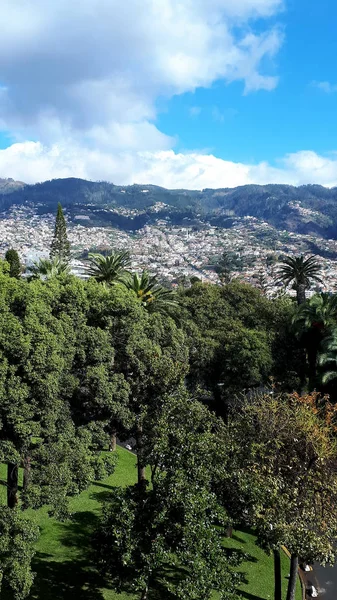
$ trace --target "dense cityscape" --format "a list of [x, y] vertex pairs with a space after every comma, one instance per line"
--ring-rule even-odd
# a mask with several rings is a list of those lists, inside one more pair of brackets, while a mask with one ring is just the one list
[[[279, 231], [266, 222], [250, 216], [236, 217], [231, 228], [226, 229], [201, 222], [199, 226], [175, 226], [164, 220], [159, 220], [153, 225], [147, 225], [136, 232], [126, 231], [108, 226], [90, 226], [90, 210], [87, 215], [77, 215], [72, 222], [68, 218], [68, 232], [72, 253], [71, 267], [74, 273], [86, 278], [87, 252], [108, 252], [112, 250], [126, 249], [130, 251], [133, 271], [146, 270], [175, 285], [196, 276], [204, 282], [220, 283], [219, 276], [214, 268], [224, 251], [239, 258], [240, 268], [234, 262], [230, 276], [262, 288], [270, 296], [279, 293], [282, 287], [275, 277], [275, 266], [280, 255], [294, 256], [303, 253], [309, 253], [313, 244], [322, 269], [324, 283], [315, 285], [311, 291], [335, 291], [337, 278], [337, 240], [320, 238], [313, 234], [302, 234], [285, 231]], [[16, 248], [23, 263], [27, 266], [42, 257], [47, 257], [54, 228], [55, 214], [38, 214], [38, 207], [14, 206], [0, 216], [0, 251], [3, 256], [10, 247]]]

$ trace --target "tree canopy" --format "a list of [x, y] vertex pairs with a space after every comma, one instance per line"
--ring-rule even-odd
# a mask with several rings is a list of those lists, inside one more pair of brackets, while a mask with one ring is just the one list
[[[337, 489], [335, 480], [337, 415], [333, 400], [337, 376], [336, 295], [316, 294], [298, 306], [288, 296], [271, 299], [252, 286], [235, 280], [221, 286], [194, 281], [191, 287], [172, 291], [146, 272], [136, 276], [128, 273], [129, 254], [91, 255], [90, 278], [84, 281], [70, 274], [67, 256], [57, 255], [32, 266], [30, 278], [14, 276], [9, 261], [0, 261], [0, 461], [6, 468], [6, 505], [0, 507], [0, 570], [3, 585], [19, 600], [28, 595], [33, 579], [31, 564], [38, 531], [28, 516], [39, 507], [60, 519], [69, 519], [69, 499], [85, 490], [92, 481], [113, 472], [117, 463], [116, 442], [129, 439], [137, 459], [137, 483], [124, 489], [109, 489], [94, 539], [95, 563], [116, 590], [132, 589], [144, 600], [157, 585], [173, 600], [211, 598], [215, 590], [223, 600], [235, 598], [240, 579], [238, 554], [226, 552], [222, 540], [230, 524], [253, 526], [261, 545], [276, 556], [282, 543], [292, 554], [288, 600], [293, 600], [298, 560], [331, 562], [335, 555]], [[296, 285], [305, 287], [318, 273], [318, 264], [303, 262], [285, 266], [302, 270]], [[324, 394], [305, 393], [315, 388]]]

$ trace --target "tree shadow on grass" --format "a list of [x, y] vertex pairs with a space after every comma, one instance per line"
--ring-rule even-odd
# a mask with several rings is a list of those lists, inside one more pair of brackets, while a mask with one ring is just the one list
[[[174, 587], [178, 585], [182, 579], [187, 573], [185, 569], [177, 566], [173, 566], [170, 564], [165, 564], [156, 570], [150, 583], [148, 595], [148, 600], [176, 600], [176, 595], [168, 590], [168, 585], [170, 584]], [[139, 598], [140, 592], [135, 592], [134, 585], [134, 579], [124, 580], [119, 591], [123, 593], [129, 594], [133, 597]], [[114, 589], [113, 584], [105, 586], [110, 589]]]
[[[82, 511], [74, 514], [70, 520], [57, 524], [59, 534], [60, 544], [68, 549], [72, 548], [74, 552], [68, 560], [60, 561], [51, 560], [53, 557], [49, 554], [37, 552], [33, 560], [33, 569], [36, 573], [35, 581], [29, 598], [39, 600], [88, 600], [103, 600], [104, 597], [100, 588], [104, 587], [104, 581], [93, 564], [91, 542], [92, 534], [99, 521], [99, 517], [90, 511]], [[69, 555], [69, 549], [64, 552]]]
[[256, 563], [258, 562], [258, 559], [245, 551], [244, 549], [232, 548], [228, 548], [224, 547], [223, 549], [226, 555], [229, 559], [236, 557], [237, 559], [237, 564], [240, 565], [245, 562], [249, 562]]
[[91, 481], [91, 485], [94, 486], [109, 489], [115, 489], [115, 486], [102, 483], [94, 481]]
[[102, 504], [103, 503], [108, 500], [112, 498], [112, 493], [111, 491], [107, 491], [103, 490], [105, 491], [95, 492], [91, 493], [90, 495], [90, 499], [92, 499]]
[[233, 533], [231, 537], [231, 539], [232, 539], [239, 542], [240, 543], [245, 544], [247, 543], [246, 540], [235, 533]]
[[244, 591], [240, 591], [241, 596], [247, 600], [264, 600], [266, 599]]
[[80, 549], [82, 559], [86, 558], [89, 559], [91, 555], [91, 541], [92, 535], [98, 525], [100, 520], [98, 515], [90, 511], [76, 512], [70, 519], [62, 523], [58, 523], [58, 527], [61, 529], [60, 537], [63, 546]]
[[255, 537], [256, 537], [256, 532], [250, 527], [245, 525], [241, 525], [238, 531], [244, 533], [251, 535]]
[[179, 584], [179, 583], [186, 574], [186, 570], [177, 566], [173, 566], [169, 564], [163, 564], [157, 571], [155, 580], [151, 582], [149, 594], [149, 600], [175, 600], [176, 595], [168, 591], [167, 587], [168, 583], [175, 586]]
[[48, 555], [41, 553], [36, 553], [33, 563], [33, 569], [36, 574], [34, 584], [29, 598], [39, 600], [75, 600], [103, 600], [104, 596], [99, 588], [105, 586], [98, 574], [94, 569], [90, 569], [86, 560], [58, 562], [48, 560]]

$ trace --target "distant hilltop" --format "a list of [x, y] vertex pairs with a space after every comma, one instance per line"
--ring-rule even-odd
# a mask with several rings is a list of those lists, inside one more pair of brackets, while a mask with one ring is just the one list
[[6, 194], [22, 188], [26, 185], [24, 182], [18, 181], [13, 180], [15, 179], [9, 178], [0, 178], [0, 194]]
[[188, 224], [198, 226], [205, 222], [221, 227], [229, 227], [237, 217], [255, 217], [277, 228], [300, 233], [311, 233], [323, 237], [337, 239], [337, 188], [330, 189], [317, 185], [292, 186], [279, 184], [257, 185], [253, 184], [231, 188], [192, 190], [177, 189], [171, 190], [153, 185], [139, 185], [119, 186], [106, 182], [94, 182], [76, 178], [66, 178], [53, 180], [31, 185], [9, 179], [0, 179], [0, 211], [6, 211], [13, 205], [36, 205], [40, 213], [55, 212], [58, 202], [61, 202], [70, 220], [79, 219], [83, 216], [87, 216], [88, 225], [93, 225], [97, 221], [123, 228], [136, 230], [161, 219], [178, 225]]

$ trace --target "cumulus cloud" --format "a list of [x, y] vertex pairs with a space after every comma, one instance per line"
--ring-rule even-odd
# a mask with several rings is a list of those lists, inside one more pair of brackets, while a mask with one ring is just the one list
[[304, 151], [290, 154], [278, 160], [276, 166], [264, 161], [253, 165], [223, 160], [210, 154], [194, 153], [176, 153], [172, 150], [165, 150], [140, 152], [120, 151], [113, 153], [91, 148], [84, 148], [77, 144], [56, 145], [45, 147], [39, 142], [15, 143], [14, 145], [0, 151], [0, 176], [8, 176], [28, 183], [61, 177], [77, 177], [95, 180], [106, 180], [123, 185], [135, 183], [145, 184], [150, 183], [170, 188], [202, 189], [208, 187], [231, 187], [253, 183], [261, 184], [274, 183], [284, 183], [299, 185], [315, 182], [329, 187], [337, 186], [337, 153], [329, 156], [321, 156], [312, 151]]
[[168, 96], [194, 90], [200, 86], [207, 86], [217, 79], [230, 81], [243, 80], [246, 91], [261, 89], [271, 90], [278, 82], [275, 76], [261, 72], [261, 62], [267, 56], [273, 56], [281, 44], [282, 34], [276, 29], [253, 33], [254, 18], [269, 17], [282, 7], [282, 0], [160, 0], [123, 0], [57, 0], [3, 0], [1, 4], [1, 21], [6, 24], [0, 37], [0, 102], [2, 127], [16, 132], [17, 136], [38, 136], [42, 142], [54, 142], [50, 130], [43, 127], [46, 120], [59, 121], [63, 128], [81, 131], [113, 123], [130, 122], [141, 122], [155, 119], [155, 103], [158, 96]]
[[[0, 152], [0, 176], [10, 176], [28, 182], [34, 182], [56, 177], [73, 176], [108, 180], [124, 184], [136, 181], [150, 182], [173, 187], [197, 187], [231, 185], [266, 179], [273, 174], [281, 178], [294, 171], [289, 157], [284, 165], [273, 171], [270, 165], [247, 165], [225, 161], [204, 153], [179, 154], [174, 152], [175, 140], [159, 130], [156, 124], [158, 98], [167, 98], [208, 86], [219, 80], [227, 82], [242, 81], [244, 93], [274, 89], [278, 80], [273, 71], [266, 71], [282, 42], [282, 31], [262, 21], [282, 10], [284, 0], [138, 0], [2, 0], [0, 12], [2, 22], [6, 24], [0, 35], [0, 129], [9, 133], [16, 143]], [[191, 107], [190, 116], [197, 116], [200, 107]]]

